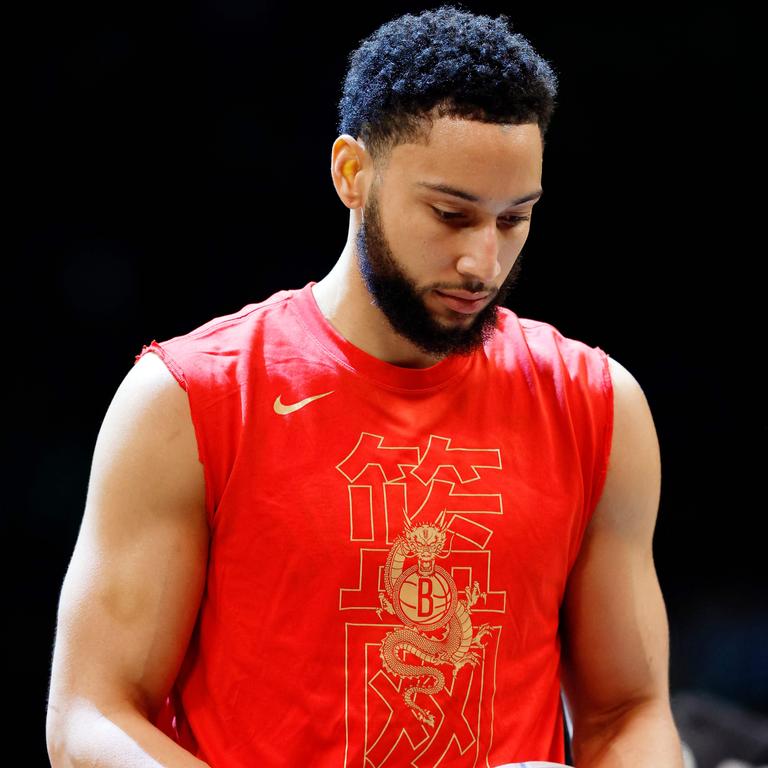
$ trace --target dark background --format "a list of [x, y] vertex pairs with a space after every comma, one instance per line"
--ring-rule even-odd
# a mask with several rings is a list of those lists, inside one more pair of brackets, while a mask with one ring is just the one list
[[[143, 344], [188, 332], [209, 319], [326, 275], [345, 244], [349, 214], [331, 186], [330, 154], [347, 54], [381, 23], [402, 13], [434, 8], [438, 3], [389, 3], [374, 7], [327, 4], [302, 12], [287, 4], [218, 0], [188, 6], [109, 4], [27, 8], [17, 65], [20, 105], [12, 114], [21, 131], [12, 149], [21, 171], [12, 193], [22, 234], [6, 286], [12, 336], [5, 355], [15, 351], [6, 424], [11, 447], [4, 523], [12, 567], [9, 613], [15, 627], [13, 663], [23, 674], [13, 704], [28, 733], [25, 754], [43, 765], [45, 706], [58, 596], [82, 516], [94, 444], [106, 407]], [[671, 690], [704, 690], [768, 715], [768, 680], [764, 513], [766, 415], [761, 371], [765, 336], [758, 332], [758, 254], [764, 250], [759, 213], [748, 213], [756, 131], [750, 18], [719, 6], [642, 6], [612, 15], [582, 7], [563, 13], [543, 5], [466, 2], [464, 6], [478, 13], [505, 13], [560, 75], [559, 102], [547, 137], [541, 198], [524, 251], [521, 282], [507, 303], [518, 315], [548, 321], [565, 334], [601, 347], [629, 369], [641, 383], [654, 413], [663, 461], [662, 497], [655, 539], [656, 565], [671, 621]]]

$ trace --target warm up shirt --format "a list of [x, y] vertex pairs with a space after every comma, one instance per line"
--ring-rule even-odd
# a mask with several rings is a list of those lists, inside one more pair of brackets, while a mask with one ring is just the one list
[[405, 368], [380, 360], [348, 342], [323, 315], [311, 291], [314, 281], [209, 321], [186, 334], [144, 346], [135, 359], [150, 351], [158, 354], [187, 394], [206, 483], [206, 508], [211, 534], [206, 585], [185, 659], [156, 725], [190, 752], [215, 768], [332, 766], [454, 768], [533, 760], [564, 761], [558, 616], [568, 577], [604, 483], [612, 435], [613, 394], [606, 352], [564, 336], [554, 327], [501, 308], [494, 337], [473, 354], [451, 356], [428, 368]]

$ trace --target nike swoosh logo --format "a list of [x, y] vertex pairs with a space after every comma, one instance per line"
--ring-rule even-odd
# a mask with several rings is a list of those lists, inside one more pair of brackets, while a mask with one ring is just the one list
[[308, 397], [296, 403], [287, 405], [282, 403], [280, 395], [278, 395], [273, 404], [274, 411], [278, 414], [283, 415], [289, 414], [302, 408], [311, 402], [327, 395], [332, 394], [335, 390], [334, 390], [318, 395]]

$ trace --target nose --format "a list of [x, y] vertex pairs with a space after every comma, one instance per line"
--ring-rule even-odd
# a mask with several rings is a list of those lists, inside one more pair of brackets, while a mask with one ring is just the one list
[[494, 220], [490, 225], [484, 226], [470, 233], [466, 245], [467, 251], [458, 260], [456, 268], [460, 274], [472, 277], [484, 283], [491, 284], [500, 272], [499, 253], [500, 248], [498, 231]]

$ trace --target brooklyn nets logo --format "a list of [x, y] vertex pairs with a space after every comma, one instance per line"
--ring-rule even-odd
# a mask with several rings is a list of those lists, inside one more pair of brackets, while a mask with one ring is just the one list
[[[404, 626], [386, 633], [379, 649], [383, 667], [391, 674], [414, 682], [406, 687], [402, 698], [416, 719], [431, 726], [435, 724], [434, 714], [415, 702], [418, 692], [427, 696], [439, 693], [445, 686], [445, 676], [440, 667], [450, 667], [454, 680], [464, 664], [477, 665], [481, 658], [471, 647], [482, 648], [481, 638], [492, 631], [486, 622], [474, 631], [470, 616], [472, 607], [480, 597], [486, 600], [486, 593], [481, 591], [477, 581], [464, 589], [465, 599], [459, 599], [456, 585], [450, 574], [435, 562], [436, 558], [444, 559], [450, 556], [450, 551], [444, 552], [447, 526], [444, 509], [435, 522], [413, 527], [406, 517], [403, 534], [396, 538], [387, 558], [384, 574], [385, 592], [379, 592], [380, 607], [376, 612], [381, 620], [383, 611], [397, 616]], [[417, 558], [417, 563], [406, 567], [406, 560]]]

